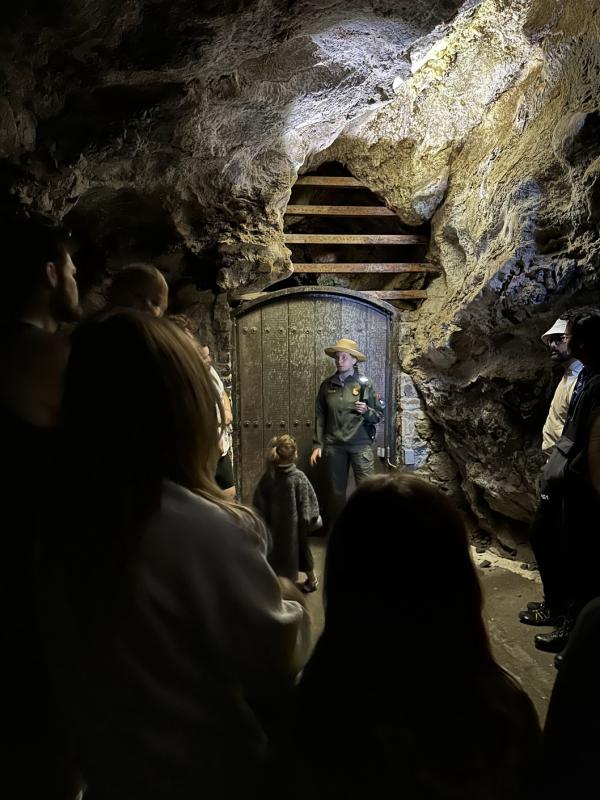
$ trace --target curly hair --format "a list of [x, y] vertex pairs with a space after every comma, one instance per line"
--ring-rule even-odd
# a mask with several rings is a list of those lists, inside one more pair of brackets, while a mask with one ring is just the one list
[[298, 457], [297, 444], [295, 439], [288, 434], [282, 434], [271, 439], [268, 446], [266, 456], [267, 463], [274, 466], [293, 463], [297, 461]]

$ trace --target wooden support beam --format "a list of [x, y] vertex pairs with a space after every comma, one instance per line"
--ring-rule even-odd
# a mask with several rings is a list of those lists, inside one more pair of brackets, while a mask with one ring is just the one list
[[289, 204], [285, 211], [285, 215], [304, 216], [325, 216], [348, 217], [381, 217], [388, 216], [396, 217], [395, 212], [384, 206], [351, 206], [311, 205]]
[[249, 292], [237, 294], [234, 293], [230, 295], [229, 299], [235, 301], [247, 302], [267, 295], [270, 293], [263, 291], [256, 291], [254, 292]]
[[[400, 300], [423, 299], [427, 298], [427, 290], [363, 290], [360, 293], [375, 299], [388, 300]], [[268, 296], [269, 292], [260, 291], [231, 295], [230, 300], [245, 302]], [[327, 292], [327, 286], [322, 286], [323, 291]]]
[[289, 244], [349, 244], [358, 245], [362, 244], [371, 245], [397, 245], [424, 244], [428, 241], [426, 237], [414, 235], [370, 234], [352, 235], [330, 234], [300, 234], [284, 233], [284, 241]]
[[305, 263], [297, 262], [292, 264], [295, 272], [302, 273], [331, 273], [335, 274], [350, 273], [441, 273], [441, 268], [425, 263], [375, 263], [371, 262], [367, 263]]
[[307, 176], [300, 176], [294, 185], [345, 188], [366, 188], [364, 184], [355, 178], [351, 177]]
[[427, 290], [369, 290], [361, 292], [364, 294], [377, 299], [386, 300], [427, 299]]

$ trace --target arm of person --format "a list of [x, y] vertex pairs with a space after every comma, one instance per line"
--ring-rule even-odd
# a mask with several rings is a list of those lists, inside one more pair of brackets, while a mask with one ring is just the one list
[[299, 510], [299, 520], [302, 530], [306, 533], [310, 533], [320, 529], [323, 525], [316, 493], [307, 477], [303, 475], [303, 480], [299, 482], [296, 488], [297, 498], [297, 506]]
[[322, 450], [326, 424], [327, 414], [327, 408], [324, 393], [324, 384], [321, 384], [317, 396], [315, 404], [315, 429], [313, 443], [313, 454], [316, 449]]
[[597, 495], [600, 496], [600, 411], [597, 411], [593, 418], [590, 433], [588, 449], [588, 460], [590, 481]]
[[358, 412], [362, 414], [365, 421], [375, 425], [382, 421], [384, 417], [382, 405], [377, 391], [372, 381], [368, 382], [366, 389], [365, 403], [359, 402], [355, 404]]
[[294, 591], [294, 599], [286, 599], [280, 582], [266, 561], [257, 536], [229, 520], [219, 531], [212, 548], [203, 554], [202, 573], [210, 576], [210, 586], [197, 587], [202, 602], [198, 613], [205, 615], [222, 668], [253, 697], [264, 697], [292, 683], [308, 658], [310, 643], [310, 616]]
[[321, 457], [326, 423], [327, 409], [324, 397], [324, 384], [321, 384], [317, 396], [315, 406], [315, 429], [313, 443], [313, 449], [310, 458], [310, 463], [313, 467]]
[[225, 426], [231, 425], [233, 421], [233, 417], [231, 403], [230, 399], [227, 393], [224, 390], [221, 397], [224, 413], [224, 422]]

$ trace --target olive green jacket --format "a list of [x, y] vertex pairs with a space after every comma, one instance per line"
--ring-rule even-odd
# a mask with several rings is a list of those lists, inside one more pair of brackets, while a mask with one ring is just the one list
[[361, 384], [356, 372], [343, 382], [336, 373], [321, 383], [316, 401], [316, 410], [315, 433], [313, 447], [322, 448], [327, 445], [340, 445], [360, 448], [371, 444], [374, 437], [375, 430], [374, 426], [381, 422], [384, 416], [381, 402], [373, 381], [368, 378], [361, 378], [364, 382], [363, 400], [367, 403], [368, 409], [362, 416], [356, 411], [355, 403], [361, 399]]

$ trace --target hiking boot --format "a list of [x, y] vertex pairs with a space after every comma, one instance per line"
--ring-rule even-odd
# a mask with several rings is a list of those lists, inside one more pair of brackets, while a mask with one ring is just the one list
[[539, 634], [534, 637], [534, 644], [537, 649], [547, 652], [558, 653], [562, 651], [566, 645], [573, 626], [573, 620], [568, 617], [564, 617], [561, 623], [552, 632], [545, 634]]
[[521, 623], [534, 626], [552, 626], [559, 625], [562, 620], [562, 615], [554, 613], [544, 602], [539, 609], [529, 609], [519, 612], [518, 618]]

